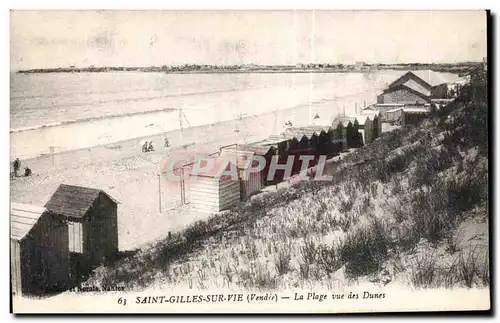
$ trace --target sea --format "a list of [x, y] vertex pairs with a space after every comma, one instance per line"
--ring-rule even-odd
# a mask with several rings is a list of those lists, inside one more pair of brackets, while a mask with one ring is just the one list
[[340, 113], [353, 114], [365, 105], [375, 103], [376, 97], [385, 86], [405, 72], [391, 70], [359, 73], [288, 73], [175, 74], [134, 72], [78, 73], [50, 73], [32, 74], [10, 73], [10, 122], [11, 156], [25, 159], [47, 154], [108, 144], [119, 141], [167, 132], [184, 127], [195, 127], [228, 120], [233, 120], [284, 109], [290, 109], [290, 121], [296, 126], [303, 126], [311, 123], [311, 118], [294, 116], [293, 108], [307, 106], [312, 115], [321, 114], [323, 120], [331, 120]]

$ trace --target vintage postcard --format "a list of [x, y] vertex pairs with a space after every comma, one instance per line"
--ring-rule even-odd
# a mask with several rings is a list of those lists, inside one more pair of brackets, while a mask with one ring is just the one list
[[218, 11], [128, 11], [124, 10], [80, 11], [12, 10], [10, 16], [10, 281], [13, 313], [325, 313], [490, 310], [489, 179], [489, 115], [487, 43], [489, 11], [334, 11], [330, 10]]

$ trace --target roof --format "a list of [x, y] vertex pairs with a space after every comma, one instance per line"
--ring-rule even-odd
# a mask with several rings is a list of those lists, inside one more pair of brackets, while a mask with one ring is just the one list
[[333, 117], [331, 116], [325, 117], [323, 113], [323, 117], [321, 116], [312, 120], [313, 123], [312, 126], [323, 127], [324, 127], [328, 128], [331, 123], [333, 119]]
[[222, 149], [227, 150], [237, 150], [252, 153], [254, 154], [263, 156], [267, 154], [272, 148], [273, 147], [258, 145], [260, 144], [251, 143], [249, 144], [240, 144], [230, 147], [226, 147]]
[[318, 137], [322, 132], [328, 133], [329, 130], [332, 129], [331, 126], [309, 126], [305, 127], [302, 127], [288, 128], [285, 133], [285, 136], [288, 136], [290, 139], [295, 138], [300, 141], [304, 136], [308, 138], [309, 139], [315, 135], [315, 133]]
[[288, 140], [288, 139], [286, 136], [282, 135], [272, 135], [267, 138], [263, 140], [253, 143], [252, 144], [252, 145], [267, 146], [274, 146], [282, 142], [284, 142]]
[[366, 115], [357, 115], [355, 118], [357, 119], [358, 123], [360, 126], [364, 126], [367, 120], [371, 120], [370, 116], [369, 116], [365, 114]]
[[388, 103], [384, 104], [377, 104], [377, 107], [381, 108], [384, 107], [397, 107], [414, 106], [428, 106], [431, 104], [429, 103]]
[[412, 71], [408, 71], [401, 76], [396, 79], [387, 86], [387, 90], [393, 87], [401, 86], [400, 85], [404, 84], [410, 80], [413, 80], [428, 90], [432, 89], [432, 85], [429, 83], [423, 78], [416, 74]]
[[232, 160], [236, 161], [237, 167], [241, 169], [245, 168], [251, 165], [247, 161], [250, 159], [254, 159], [255, 152], [240, 149], [232, 148], [230, 149], [223, 149], [220, 155], [220, 158], [227, 158], [225, 159], [232, 158], [228, 160], [234, 161]]
[[376, 108], [375, 104], [371, 104], [373, 105], [370, 105], [366, 107], [365, 106], [362, 110], [362, 112], [368, 112], [372, 111], [376, 112]]
[[[186, 167], [193, 164], [196, 160], [203, 152], [191, 150], [184, 150], [182, 151], [176, 151], [166, 154], [156, 166], [156, 175], [163, 175], [164, 173], [173, 171], [174, 169], [178, 170], [183, 167]], [[218, 151], [210, 154], [206, 154], [207, 157], [216, 156], [221, 153]], [[220, 147], [225, 148], [230, 146]]]
[[343, 125], [341, 126], [347, 127], [350, 121], [353, 125], [356, 119], [357, 118], [350, 116], [341, 116], [336, 118], [335, 118], [332, 124], [335, 128], [339, 123]]
[[[200, 165], [200, 168], [203, 167], [200, 171], [195, 173], [193, 172], [193, 168], [190, 169], [190, 174], [192, 175], [208, 177], [213, 177], [213, 178], [217, 177], [218, 173], [219, 173], [220, 169], [224, 168], [225, 171], [230, 170], [231, 164], [235, 165], [227, 158], [205, 158], [196, 161], [195, 164], [201, 164], [203, 161], [203, 165]], [[209, 160], [213, 162], [213, 167], [211, 167], [207, 170], [203, 170], [203, 168], [207, 167], [209, 165], [206, 165], [206, 161], [210, 161]]]
[[399, 107], [401, 108], [392, 109], [387, 111], [387, 113], [391, 112], [395, 112], [401, 110], [404, 112], [411, 113], [426, 113], [430, 111], [426, 108], [410, 107]]
[[369, 116], [372, 120], [381, 114], [380, 113], [378, 110], [362, 110], [360, 114], [360, 115], [364, 115]]
[[397, 107], [402, 107], [406, 104], [402, 103], [379, 103], [375, 105], [379, 108], [382, 107], [392, 107], [390, 106]]
[[454, 83], [460, 80], [461, 79], [458, 75], [450, 73], [438, 72], [437, 72], [430, 70], [415, 70], [417, 71], [412, 71], [415, 75], [422, 79], [426, 82], [432, 86], [436, 86], [445, 83]]
[[86, 215], [96, 199], [98, 198], [101, 193], [105, 195], [115, 203], [120, 203], [102, 190], [78, 186], [73, 185], [61, 184], [49, 200], [45, 205], [46, 208], [55, 214], [70, 217], [81, 218]]
[[430, 101], [430, 97], [405, 85], [401, 84], [390, 88], [385, 89], [383, 92], [383, 94], [385, 94], [393, 92], [400, 90], [405, 90], [410, 92], [428, 102]]
[[41, 217], [48, 210], [44, 207], [25, 204], [11, 202], [10, 211], [10, 235], [12, 239], [19, 241], [25, 238]]
[[425, 87], [429, 89], [435, 86], [440, 85], [444, 83], [452, 83], [459, 82], [462, 78], [456, 74], [442, 72], [438, 72], [430, 70], [413, 70], [405, 73], [389, 84], [388, 88], [389, 87], [405, 83], [407, 80], [412, 79], [416, 81]]
[[453, 101], [456, 99], [432, 99], [431, 101], [435, 103], [448, 103]]

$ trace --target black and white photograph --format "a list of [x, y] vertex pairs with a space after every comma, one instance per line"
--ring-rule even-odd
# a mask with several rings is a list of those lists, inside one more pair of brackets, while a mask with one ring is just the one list
[[346, 313], [490, 310], [490, 227], [489, 171], [490, 109], [487, 37], [492, 13], [486, 10], [10, 10], [10, 214], [10, 291], [13, 313]]

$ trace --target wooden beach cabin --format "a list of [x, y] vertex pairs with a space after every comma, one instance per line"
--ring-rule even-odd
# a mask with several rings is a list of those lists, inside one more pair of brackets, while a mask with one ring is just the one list
[[[189, 174], [190, 196], [190, 204], [192, 212], [205, 213], [216, 213], [228, 209], [240, 201], [240, 185], [237, 172], [237, 166], [232, 163], [228, 160], [224, 158], [210, 158], [214, 165], [209, 170], [197, 172], [195, 166], [191, 169]], [[221, 175], [221, 169], [228, 170], [232, 170], [232, 166], [236, 172], [236, 176], [226, 175]], [[206, 160], [200, 160], [196, 168], [201, 169], [206, 167]]]
[[355, 118], [357, 118], [358, 124], [358, 130], [359, 132], [362, 136], [362, 145], [365, 145], [369, 143], [374, 140], [374, 125], [372, 119], [370, 119], [370, 116], [366, 115], [359, 115]]
[[352, 136], [352, 129], [353, 123], [356, 119], [353, 117], [343, 116], [339, 116], [333, 121], [332, 126], [335, 127], [335, 142], [340, 142], [341, 146], [341, 151], [346, 151], [350, 148], [352, 148], [350, 145], [352, 140], [348, 138], [350, 133]]
[[416, 124], [422, 120], [428, 115], [429, 111], [428, 107], [407, 107], [395, 109], [387, 111], [387, 118], [388, 122], [395, 123], [402, 125], [402, 126], [412, 124]]
[[362, 115], [365, 115], [369, 117], [371, 121], [371, 136], [372, 137], [367, 140], [368, 143], [373, 141], [381, 135], [381, 119], [378, 112], [374, 111], [366, 111], [362, 112]]
[[63, 219], [68, 222], [69, 246], [70, 255], [73, 260], [73, 265], [77, 266], [78, 270], [86, 270], [98, 265], [107, 259], [112, 259], [117, 255], [118, 249], [118, 231], [117, 206], [118, 202], [102, 190], [72, 185], [61, 184], [52, 196], [45, 206], [51, 213]]
[[11, 202], [10, 210], [11, 281], [13, 294], [18, 296], [30, 294], [42, 294], [50, 291], [66, 289], [69, 279], [69, 267], [68, 228], [65, 222], [52, 215], [47, 209], [43, 207]]
[[260, 141], [251, 143], [250, 146], [255, 147], [260, 147], [261, 152], [265, 152], [266, 162], [266, 166], [263, 172], [264, 184], [265, 185], [273, 184], [277, 181], [279, 181], [279, 177], [276, 172], [274, 178], [268, 179], [269, 171], [272, 159], [274, 158], [278, 160], [278, 163], [285, 163], [289, 154], [290, 150], [294, 147], [300, 145], [296, 139], [287, 137], [283, 134], [280, 135], [272, 135], [265, 139]]
[[[240, 199], [245, 200], [252, 195], [258, 192], [260, 192], [264, 185], [264, 179], [265, 167], [269, 159], [269, 150], [262, 147], [248, 145], [242, 145], [237, 144], [221, 148], [220, 158], [227, 158], [237, 163], [238, 173], [240, 181]], [[257, 167], [259, 161], [255, 160], [255, 156], [259, 156], [263, 158], [266, 163], [261, 171], [254, 171], [250, 172], [250, 167]]]
[[[298, 144], [297, 148], [309, 148], [309, 153], [316, 156], [323, 155], [332, 156], [336, 154], [333, 150], [334, 150], [332, 145], [335, 134], [335, 130], [328, 126], [325, 127], [317, 125], [313, 126], [294, 128], [290, 128], [286, 130], [286, 135], [292, 136], [295, 140], [299, 139], [301, 140]], [[307, 146], [304, 145], [304, 138], [308, 138], [309, 141]], [[297, 149], [290, 149], [290, 153], [295, 153]]]

